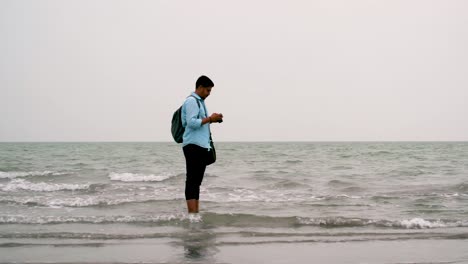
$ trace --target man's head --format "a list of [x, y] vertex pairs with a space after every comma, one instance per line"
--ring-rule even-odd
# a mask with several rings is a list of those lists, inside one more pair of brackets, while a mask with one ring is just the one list
[[206, 76], [202, 75], [204, 76], [200, 76], [196, 82], [196, 93], [203, 99], [204, 99], [210, 95], [212, 87], [214, 87], [214, 83]]

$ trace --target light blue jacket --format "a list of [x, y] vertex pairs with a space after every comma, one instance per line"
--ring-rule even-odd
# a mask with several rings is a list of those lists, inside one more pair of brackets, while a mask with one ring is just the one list
[[[193, 92], [191, 96], [187, 97], [182, 107], [182, 124], [185, 128], [183, 136], [183, 146], [190, 144], [194, 144], [204, 148], [210, 149], [210, 124], [208, 123], [202, 125], [202, 119], [208, 117], [208, 113], [205, 111], [206, 107], [203, 100], [197, 94]], [[199, 100], [200, 106], [198, 108], [197, 98]], [[193, 98], [196, 97], [197, 99]]]

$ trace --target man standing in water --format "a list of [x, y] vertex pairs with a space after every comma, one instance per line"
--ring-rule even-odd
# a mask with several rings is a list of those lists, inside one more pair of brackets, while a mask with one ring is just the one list
[[182, 107], [182, 124], [185, 129], [183, 136], [183, 150], [186, 162], [186, 177], [185, 196], [189, 213], [199, 213], [199, 198], [200, 188], [204, 175], [205, 170], [207, 165], [205, 159], [210, 148], [210, 124], [214, 122], [222, 122], [223, 114], [215, 113], [209, 116], [208, 115], [204, 101], [210, 94], [214, 84], [207, 76], [200, 76], [196, 82], [195, 90], [185, 101]]

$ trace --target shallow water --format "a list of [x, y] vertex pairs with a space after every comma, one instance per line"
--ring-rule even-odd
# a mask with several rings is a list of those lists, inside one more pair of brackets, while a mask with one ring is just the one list
[[[0, 248], [5, 249], [4, 261], [27, 261], [19, 252], [24, 249], [63, 246], [100, 247], [113, 244], [143, 241], [163, 244], [175, 252], [192, 244], [206, 252], [194, 258], [190, 257], [190, 250], [183, 250], [178, 261], [195, 261], [216, 262], [216, 246], [267, 245], [274, 243], [335, 243], [346, 242], [428, 240], [441, 239], [466, 243], [468, 236], [468, 143], [444, 142], [412, 143], [408, 142], [378, 143], [222, 143], [217, 144], [218, 161], [207, 169], [202, 186], [200, 219], [189, 218], [185, 212], [184, 197], [185, 163], [180, 146], [172, 143], [0, 143]], [[58, 259], [53, 258], [41, 261], [52, 262]], [[167, 260], [155, 257], [160, 263]]]

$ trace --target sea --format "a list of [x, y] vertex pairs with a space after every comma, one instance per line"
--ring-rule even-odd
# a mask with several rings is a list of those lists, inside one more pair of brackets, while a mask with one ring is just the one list
[[[0, 143], [0, 263], [229, 263], [229, 259], [218, 258], [224, 247], [248, 246], [252, 247], [278, 244], [291, 245], [306, 245], [392, 241], [447, 241], [464, 248], [468, 240], [468, 142], [219, 142], [215, 144], [218, 160], [207, 168], [200, 192], [200, 214], [188, 215], [184, 195], [186, 169], [181, 145], [170, 142], [76, 142], [68, 143], [55, 142], [51, 143]], [[468, 263], [468, 247], [465, 254], [442, 259], [443, 263]]]

